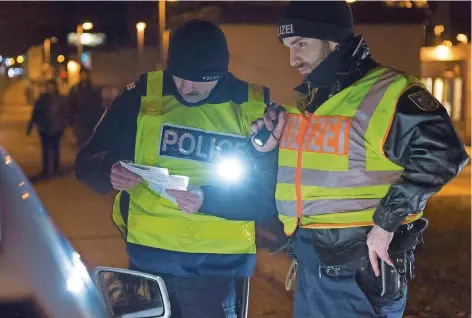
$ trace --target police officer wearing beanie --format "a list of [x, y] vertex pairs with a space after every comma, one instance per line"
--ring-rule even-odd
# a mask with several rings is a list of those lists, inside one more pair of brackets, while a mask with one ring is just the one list
[[[235, 284], [252, 275], [255, 267], [255, 244], [254, 221], [264, 219], [271, 215], [259, 213], [249, 221], [235, 221], [212, 215], [206, 215], [190, 209], [187, 202], [178, 200], [120, 166], [120, 161], [129, 160], [137, 164], [167, 168], [170, 174], [188, 176], [190, 184], [206, 189], [222, 186], [213, 173], [220, 157], [242, 148], [250, 132], [251, 122], [262, 116], [269, 97], [266, 88], [240, 80], [228, 72], [229, 54], [225, 36], [221, 29], [209, 22], [193, 19], [177, 29], [171, 38], [166, 70], [146, 73], [136, 81], [128, 85], [123, 93], [117, 97], [96, 128], [93, 136], [76, 157], [76, 177], [98, 193], [105, 194], [114, 189], [119, 191], [113, 207], [113, 220], [125, 238], [131, 268], [163, 277], [170, 295], [172, 317], [207, 318], [236, 317]], [[218, 205], [215, 209], [225, 208]]]
[[[414, 248], [420, 242], [427, 223], [423, 213], [427, 200], [460, 172], [468, 160], [464, 145], [455, 131], [445, 108], [414, 77], [375, 62], [362, 35], [353, 35], [353, 20], [350, 8], [345, 2], [296, 1], [289, 4], [278, 26], [279, 39], [290, 51], [290, 64], [297, 69], [305, 80], [296, 89], [300, 97], [280, 112], [271, 106], [262, 118], [254, 123], [252, 132], [257, 133], [264, 126], [272, 132], [264, 145], [257, 144], [253, 135], [253, 148], [247, 152], [263, 173], [263, 181], [252, 191], [242, 190], [231, 193], [231, 197], [219, 196], [219, 205], [229, 207], [223, 211], [229, 216], [241, 208], [249, 214], [277, 210], [283, 225], [293, 263], [287, 278], [287, 288], [295, 277], [294, 318], [323, 317], [401, 317], [406, 306], [407, 282], [413, 275]], [[200, 210], [210, 214], [213, 206], [204, 206]]]
[[[354, 35], [352, 14], [347, 2], [291, 2], [278, 25], [279, 40], [290, 50], [290, 64], [300, 72], [305, 82], [295, 89], [302, 95], [297, 107], [286, 107], [290, 118], [285, 121], [283, 116], [270, 141], [262, 148], [255, 146], [258, 151], [269, 151], [280, 139], [278, 155], [278, 180], [275, 197], [280, 219], [284, 224], [285, 232], [293, 241], [294, 264], [298, 264], [294, 310], [294, 317], [401, 317], [405, 309], [408, 281], [413, 275], [414, 248], [420, 241], [427, 222], [422, 216], [427, 200], [460, 172], [468, 160], [468, 156], [446, 110], [425, 88], [417, 79], [400, 71], [377, 63], [370, 54], [368, 46], [361, 35]], [[308, 141], [303, 144], [292, 143], [293, 138]], [[272, 110], [264, 117], [269, 126]], [[298, 153], [298, 159], [291, 161], [293, 153]]]

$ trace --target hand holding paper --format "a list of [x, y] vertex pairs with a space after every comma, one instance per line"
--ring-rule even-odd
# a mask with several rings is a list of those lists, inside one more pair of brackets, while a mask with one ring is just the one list
[[164, 197], [177, 204], [177, 201], [171, 196], [166, 193], [167, 188], [168, 189], [186, 191], [189, 183], [189, 178], [185, 176], [173, 175], [169, 175], [168, 168], [162, 168], [150, 166], [146, 166], [130, 163], [124, 162], [120, 162], [121, 166], [145, 180], [149, 182], [149, 188], [160, 195], [160, 196]]

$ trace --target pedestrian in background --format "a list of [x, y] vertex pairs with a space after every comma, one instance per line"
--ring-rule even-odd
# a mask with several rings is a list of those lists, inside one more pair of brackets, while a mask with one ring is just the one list
[[91, 136], [96, 125], [99, 121], [104, 111], [102, 104], [101, 89], [92, 84], [90, 77], [90, 71], [83, 66], [80, 71], [80, 81], [76, 86], [72, 87], [69, 96], [69, 102], [73, 129], [76, 137], [78, 150], [80, 150]]
[[27, 135], [29, 136], [34, 126], [37, 128], [41, 143], [42, 149], [42, 170], [41, 175], [45, 175], [49, 174], [50, 168], [50, 157], [52, 157], [53, 171], [58, 174], [60, 167], [60, 141], [67, 123], [67, 117], [68, 113], [66, 101], [58, 92], [57, 84], [54, 80], [46, 81], [46, 89], [35, 103], [27, 129]]

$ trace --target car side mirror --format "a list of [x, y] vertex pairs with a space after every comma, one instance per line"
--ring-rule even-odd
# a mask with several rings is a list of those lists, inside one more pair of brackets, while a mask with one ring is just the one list
[[154, 317], [165, 318], [169, 318], [171, 313], [169, 297], [163, 279], [160, 277], [130, 270], [106, 267], [96, 267], [94, 273], [94, 280], [104, 299], [107, 306], [113, 317], [132, 318], [149, 318]]

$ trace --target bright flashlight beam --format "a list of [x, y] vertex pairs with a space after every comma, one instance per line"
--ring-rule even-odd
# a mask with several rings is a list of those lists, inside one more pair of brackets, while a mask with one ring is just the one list
[[235, 159], [223, 159], [218, 165], [218, 175], [224, 180], [232, 182], [241, 180], [244, 170], [243, 166], [239, 160]]

